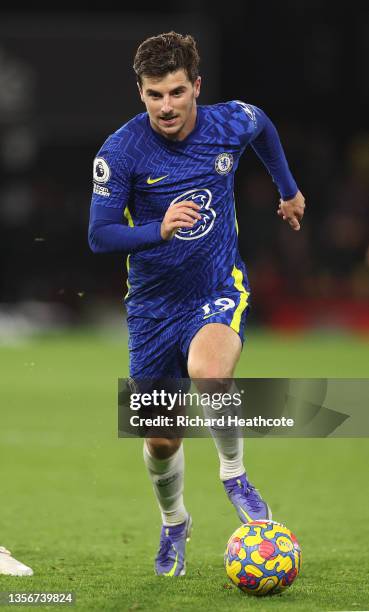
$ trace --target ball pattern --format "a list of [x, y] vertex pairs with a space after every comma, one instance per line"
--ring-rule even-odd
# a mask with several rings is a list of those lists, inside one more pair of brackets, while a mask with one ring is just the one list
[[249, 594], [262, 595], [269, 593], [278, 593], [289, 587], [298, 575], [301, 565], [301, 549], [295, 536], [287, 527], [274, 521], [266, 520], [248, 522], [238, 528], [232, 535], [228, 542], [224, 557], [226, 572], [231, 581], [244, 592]]

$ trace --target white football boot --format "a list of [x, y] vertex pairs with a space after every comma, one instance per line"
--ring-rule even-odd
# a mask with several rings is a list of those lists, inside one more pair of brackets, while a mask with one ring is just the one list
[[33, 570], [19, 561], [12, 557], [10, 551], [0, 545], [0, 575], [23, 576], [33, 576]]

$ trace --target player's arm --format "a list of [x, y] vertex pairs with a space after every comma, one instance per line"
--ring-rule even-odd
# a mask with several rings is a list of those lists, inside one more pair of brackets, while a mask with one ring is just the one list
[[305, 201], [304, 197], [299, 190], [289, 168], [283, 148], [277, 131], [273, 123], [262, 110], [254, 106], [248, 105], [243, 105], [249, 109], [253, 116], [250, 144], [264, 164], [271, 175], [279, 191], [281, 197], [278, 212], [279, 216], [286, 220], [294, 230], [299, 230], [305, 207]]
[[122, 223], [122, 210], [99, 205], [93, 202], [91, 206], [89, 228], [89, 243], [91, 250], [95, 253], [109, 253], [116, 252], [133, 253], [151, 248], [171, 239], [179, 228], [191, 228], [201, 216], [198, 211], [200, 207], [192, 201], [184, 201], [171, 206], [167, 211], [162, 222], [152, 222], [138, 227], [128, 227]]
[[128, 227], [121, 222], [122, 210], [96, 205], [91, 205], [89, 229], [89, 243], [91, 250], [95, 253], [125, 252], [130, 253], [138, 252], [156, 246], [162, 242], [170, 240], [179, 228], [191, 228], [201, 216], [197, 211], [200, 207], [192, 201], [183, 201], [170, 207], [164, 217], [162, 222], [152, 222], [138, 227]]
[[123, 223], [123, 209], [108, 207], [92, 201], [91, 205], [88, 235], [89, 246], [94, 253], [135, 253], [156, 246], [162, 242], [160, 222], [154, 222], [135, 227], [129, 227]]
[[89, 246], [94, 253], [133, 253], [153, 247], [161, 243], [160, 222], [156, 221], [145, 225], [134, 227], [126, 226], [124, 212], [131, 196], [133, 180], [131, 171], [125, 159], [120, 153], [120, 143], [113, 135], [106, 142], [95, 159], [93, 177], [94, 185], [91, 203], [88, 236]]

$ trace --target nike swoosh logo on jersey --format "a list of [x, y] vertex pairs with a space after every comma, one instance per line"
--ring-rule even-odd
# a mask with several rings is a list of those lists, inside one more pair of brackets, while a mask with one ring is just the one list
[[169, 176], [170, 175], [166, 175], [164, 176], [153, 179], [151, 179], [150, 175], [147, 179], [147, 184], [153, 184], [158, 182], [161, 181]]

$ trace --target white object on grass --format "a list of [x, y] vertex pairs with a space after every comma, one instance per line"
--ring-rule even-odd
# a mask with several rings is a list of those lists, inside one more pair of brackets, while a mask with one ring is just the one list
[[10, 551], [4, 547], [0, 546], [0, 574], [6, 575], [19, 576], [33, 576], [33, 570], [21, 562], [12, 557]]

